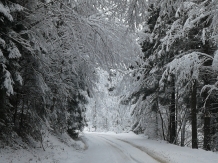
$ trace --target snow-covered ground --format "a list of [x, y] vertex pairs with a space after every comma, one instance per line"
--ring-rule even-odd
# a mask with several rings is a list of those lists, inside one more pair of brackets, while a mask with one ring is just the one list
[[157, 162], [166, 163], [218, 163], [218, 154], [211, 152], [205, 151], [201, 149], [191, 149], [187, 147], [181, 147], [163, 142], [165, 141], [151, 140], [147, 139], [144, 135], [136, 135], [133, 133], [126, 133], [118, 134], [111, 132], [105, 133], [85, 132], [81, 135], [82, 141], [74, 141], [69, 138], [66, 134], [59, 136], [59, 140], [57, 137], [50, 135], [46, 138], [48, 139], [44, 141], [45, 152], [42, 148], [28, 149], [12, 149], [8, 147], [0, 148], [0, 163], [112, 163], [159, 163]]
[[41, 148], [37, 147], [35, 148], [21, 149], [16, 149], [8, 147], [0, 148], [0, 163], [77, 163], [80, 158], [81, 154], [80, 154], [82, 149], [83, 151], [84, 147], [84, 143], [80, 141], [74, 141], [66, 134], [59, 135], [58, 138], [55, 136], [49, 134], [44, 141], [44, 145], [45, 151]]

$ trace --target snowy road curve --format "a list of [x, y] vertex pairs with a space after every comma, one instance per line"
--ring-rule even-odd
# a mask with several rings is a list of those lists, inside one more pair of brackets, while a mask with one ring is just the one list
[[84, 153], [84, 158], [83, 156], [79, 163], [160, 163], [145, 152], [134, 146], [126, 142], [120, 140], [114, 137], [110, 137], [110, 136], [93, 133], [86, 133], [83, 137], [83, 138], [86, 142], [87, 146], [87, 148]]

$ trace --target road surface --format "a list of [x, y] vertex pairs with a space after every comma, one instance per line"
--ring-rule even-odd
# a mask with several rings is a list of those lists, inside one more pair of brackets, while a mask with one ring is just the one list
[[88, 133], [84, 134], [83, 139], [86, 143], [87, 147], [85, 151], [84, 152], [84, 157], [82, 157], [80, 162], [78, 163], [160, 163], [160, 162], [156, 160], [147, 154], [147, 153], [133, 145], [119, 139], [115, 137], [113, 137], [106, 135], [94, 133]]

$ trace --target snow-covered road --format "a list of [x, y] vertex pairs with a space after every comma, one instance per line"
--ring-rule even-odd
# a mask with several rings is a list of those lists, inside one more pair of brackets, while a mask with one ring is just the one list
[[162, 140], [150, 140], [144, 134], [138, 135], [134, 134], [133, 132], [117, 134], [113, 132], [100, 133], [94, 132], [89, 133], [85, 132], [80, 134], [83, 142], [79, 141], [74, 141], [65, 133], [58, 135], [48, 135], [44, 141], [46, 149], [45, 151], [41, 148], [33, 148], [29, 147], [28, 149], [4, 147], [5, 148], [0, 148], [0, 163], [218, 163], [218, 153], [209, 151], [205, 151], [201, 149], [192, 149], [188, 147], [180, 147], [176, 145], [170, 144]]
[[105, 135], [93, 133], [86, 133], [83, 137], [83, 138], [86, 142], [87, 146], [87, 149], [84, 154], [85, 154], [83, 158], [81, 159], [79, 163], [161, 163], [150, 156], [144, 151], [134, 146], [115, 137], [112, 137]]

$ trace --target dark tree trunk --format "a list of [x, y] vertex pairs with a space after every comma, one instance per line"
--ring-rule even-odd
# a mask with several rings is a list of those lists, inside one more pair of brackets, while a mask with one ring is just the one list
[[176, 126], [176, 116], [175, 112], [176, 114], [175, 99], [175, 83], [174, 78], [173, 76], [172, 85], [172, 89], [171, 98], [170, 113], [170, 143], [172, 143], [176, 144], [176, 129], [177, 131]]
[[16, 128], [17, 124], [17, 117], [18, 109], [19, 97], [17, 94], [16, 97], [14, 99], [14, 112], [13, 119], [14, 125]]
[[14, 124], [16, 127], [16, 123], [17, 113], [17, 106], [16, 104], [15, 109], [13, 119]]
[[5, 91], [0, 89], [0, 120], [4, 120], [5, 118], [5, 100], [6, 96]]
[[[206, 90], [202, 95], [204, 100], [207, 100], [205, 101], [204, 110], [204, 129], [203, 127], [204, 132], [203, 149], [207, 150], [207, 151], [211, 150], [211, 146], [210, 148], [211, 142], [211, 116], [210, 118], [211, 110], [211, 105], [210, 105], [212, 101], [209, 96], [209, 99], [208, 97], [208, 93]], [[211, 84], [210, 82], [211, 78], [211, 74], [207, 72], [204, 75], [203, 80], [204, 78], [204, 84], [206, 85]], [[204, 51], [208, 54], [210, 54], [210, 52], [208, 50], [210, 49], [209, 44], [208, 42], [205, 46], [206, 51]], [[210, 60], [206, 62], [205, 61], [204, 66], [210, 66], [212, 65], [212, 61]]]
[[[211, 126], [214, 124], [211, 124], [211, 103], [214, 101], [209, 97], [208, 99], [208, 92], [204, 91], [206, 92], [203, 92], [203, 99], [206, 100], [207, 98], [207, 101], [205, 101], [204, 120], [204, 136], [203, 145], [203, 149], [207, 150], [211, 150], [211, 146], [210, 148], [212, 136], [211, 130]], [[212, 64], [212, 60], [207, 60], [204, 64], [205, 67], [209, 67], [209, 71], [206, 70], [203, 75], [204, 85], [208, 85], [211, 84], [211, 79], [213, 79], [213, 78], [210, 72], [210, 68]], [[211, 48], [211, 43], [208, 41], [207, 40], [203, 46], [202, 45], [203, 51], [201, 52], [211, 55], [213, 55], [216, 49], [216, 47]]]
[[164, 121], [161, 113], [160, 110], [158, 110], [161, 120], [162, 134], [164, 140], [166, 140], [165, 136], [164, 125]]
[[[204, 134], [203, 145], [203, 149], [207, 150], [207, 151], [211, 150], [211, 146], [210, 148], [211, 142], [211, 135], [212, 137], [211, 130], [211, 119], [210, 115], [211, 113], [211, 109], [210, 111], [211, 105], [210, 107], [211, 102], [210, 98], [207, 99], [208, 93], [205, 91], [203, 94], [203, 98], [206, 99], [208, 100], [206, 102], [205, 100], [204, 111], [204, 129], [203, 127]], [[209, 80], [209, 75], [205, 75], [205, 77], [207, 77], [205, 81], [206, 84], [209, 84], [208, 78]]]
[[20, 119], [19, 128], [18, 133], [21, 134], [21, 132], [23, 125], [23, 119], [24, 107], [25, 101], [23, 96], [22, 103], [23, 101], [22, 107]]
[[167, 141], [170, 142], [171, 134], [171, 126], [172, 128], [171, 123], [171, 116], [169, 116], [168, 121], [168, 128], [167, 137]]
[[182, 121], [181, 128], [181, 145], [182, 147], [185, 146], [185, 131], [186, 133], [185, 129], [187, 120], [187, 110], [189, 109], [186, 108], [184, 116]]
[[196, 98], [197, 94], [197, 85], [196, 80], [193, 80], [193, 82], [191, 94], [191, 109], [192, 125], [192, 148], [197, 149], [198, 149], [198, 145], [197, 130], [197, 108], [196, 110], [197, 102], [197, 98], [196, 100], [197, 96]]
[[185, 125], [186, 121], [185, 119], [181, 127], [181, 146], [184, 147], [185, 145]]
[[174, 143], [175, 142], [176, 134], [176, 125], [175, 110], [175, 92], [173, 92], [171, 96], [172, 96], [171, 98], [172, 102], [171, 100], [170, 115], [170, 122], [171, 126], [170, 137], [170, 143]]
[[206, 110], [205, 113], [206, 111], [204, 118], [204, 136], [203, 149], [208, 150], [206, 151], [211, 150], [210, 145], [211, 140], [210, 127], [210, 120], [211, 120], [209, 111]]

